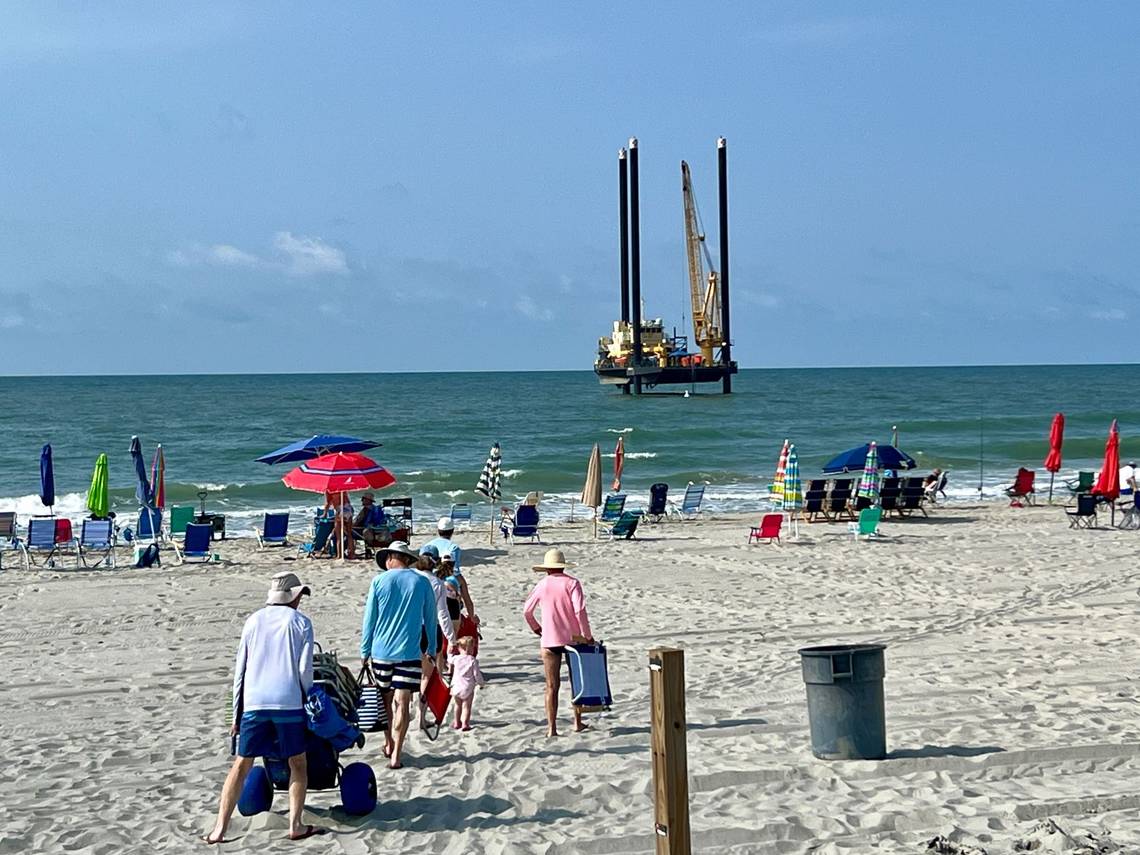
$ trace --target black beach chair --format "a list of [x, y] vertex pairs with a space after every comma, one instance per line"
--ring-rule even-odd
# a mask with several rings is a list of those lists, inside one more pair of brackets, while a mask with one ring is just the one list
[[1066, 514], [1068, 518], [1070, 528], [1093, 528], [1097, 526], [1097, 506], [1098, 500], [1095, 495], [1088, 493], [1082, 493], [1077, 496], [1077, 505], [1075, 509], [1066, 509]]
[[816, 521], [817, 517], [821, 516], [826, 519], [830, 519], [826, 507], [826, 494], [822, 491], [816, 491], [814, 492], [809, 492], [805, 495], [802, 515], [809, 523]]
[[668, 492], [668, 485], [665, 483], [656, 483], [650, 486], [650, 501], [649, 506], [646, 512], [646, 516], [653, 516], [655, 522], [659, 522], [667, 514]]

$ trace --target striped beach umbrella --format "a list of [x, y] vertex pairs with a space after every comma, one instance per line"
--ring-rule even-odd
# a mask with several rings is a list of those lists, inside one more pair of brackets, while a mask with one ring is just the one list
[[151, 473], [151, 486], [153, 507], [160, 510], [165, 507], [165, 461], [162, 445], [158, 443], [152, 464]]
[[[497, 441], [492, 446], [479, 478], [475, 491], [485, 496], [488, 500], [489, 504], [493, 504], [501, 498], [501, 448]], [[490, 535], [491, 542], [493, 543], [495, 523], [494, 514], [491, 514]]]
[[789, 441], [785, 438], [778, 460], [777, 467], [774, 479], [770, 489], [770, 499], [774, 507], [782, 507], [785, 473], [789, 447]]
[[102, 453], [97, 457], [92, 479], [87, 496], [86, 505], [94, 518], [107, 518], [109, 511], [108, 460], [106, 453]]
[[798, 457], [794, 444], [789, 444], [784, 475], [782, 499], [781, 505], [784, 510], [790, 512], [795, 534], [798, 537], [798, 518], [795, 512], [803, 507], [802, 481], [800, 475]]
[[862, 475], [857, 492], [857, 497], [870, 499], [873, 503], [877, 502], [880, 486], [880, 476], [878, 465], [877, 443], [871, 441], [867, 454]]

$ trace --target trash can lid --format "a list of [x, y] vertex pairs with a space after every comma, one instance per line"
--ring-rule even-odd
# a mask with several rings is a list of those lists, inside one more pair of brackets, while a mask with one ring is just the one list
[[838, 654], [881, 651], [886, 649], [886, 645], [881, 643], [856, 643], [858, 644], [812, 646], [799, 648], [798, 653], [802, 656], [829, 656]]

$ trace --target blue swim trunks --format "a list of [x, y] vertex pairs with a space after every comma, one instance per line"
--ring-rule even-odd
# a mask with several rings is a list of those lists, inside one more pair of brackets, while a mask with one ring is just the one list
[[244, 713], [240, 721], [237, 754], [242, 757], [265, 757], [276, 760], [282, 760], [306, 752], [307, 717], [303, 709], [292, 710], [257, 710]]

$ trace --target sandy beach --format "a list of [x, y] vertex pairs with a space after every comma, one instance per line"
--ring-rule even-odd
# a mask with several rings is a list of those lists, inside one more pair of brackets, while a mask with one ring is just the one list
[[[270, 814], [235, 819], [229, 851], [430, 851], [440, 853], [643, 853], [653, 851], [647, 651], [658, 644], [683, 647], [686, 659], [693, 850], [720, 853], [914, 853], [929, 852], [1140, 852], [1140, 725], [1135, 675], [1140, 659], [1135, 531], [1070, 531], [1059, 507], [1013, 508], [997, 505], [937, 507], [928, 519], [886, 522], [879, 542], [853, 542], [843, 525], [801, 525], [801, 536], [780, 546], [745, 546], [749, 517], [728, 516], [642, 526], [635, 542], [593, 541], [588, 524], [545, 529], [542, 545], [488, 546], [486, 530], [460, 533], [468, 576], [484, 626], [480, 658], [490, 684], [476, 699], [473, 732], [444, 731], [435, 743], [413, 732], [402, 772], [382, 768], [379, 738], [345, 758], [371, 761], [379, 775], [380, 805], [365, 819], [342, 814], [337, 791], [310, 793], [308, 817], [335, 833], [307, 845], [286, 842], [283, 794]], [[258, 551], [253, 540], [219, 543], [222, 565], [176, 567], [167, 551], [161, 570], [22, 571], [8, 555], [0, 579], [0, 647], [8, 671], [1, 734], [8, 753], [0, 793], [5, 809], [0, 852], [194, 852], [197, 836], [208, 828], [228, 761], [226, 696], [242, 621], [261, 601], [269, 575], [290, 568], [315, 588], [306, 605], [320, 642], [356, 666], [362, 603], [373, 565], [294, 559], [295, 550]], [[550, 543], [565, 549], [585, 587], [595, 634], [609, 645], [614, 709], [591, 717], [588, 733], [544, 739], [537, 646], [519, 612], [536, 575], [529, 569]], [[809, 643], [886, 642], [887, 761], [825, 762], [811, 756], [797, 648]]]

